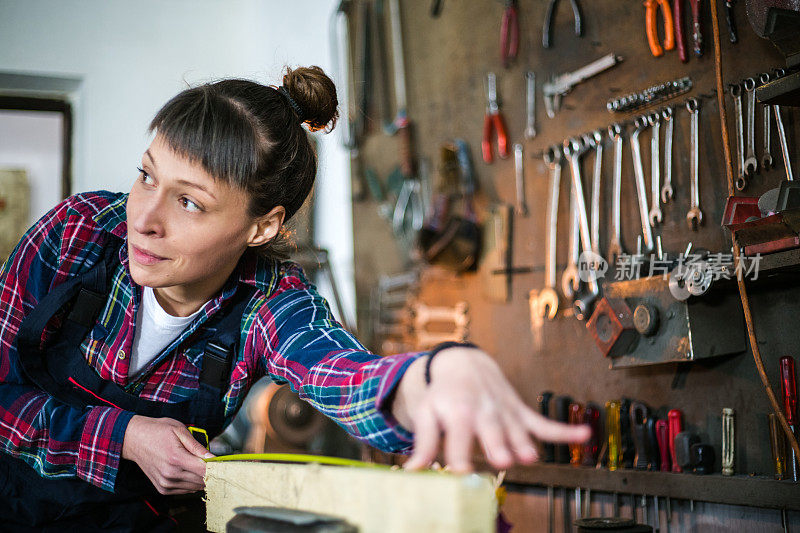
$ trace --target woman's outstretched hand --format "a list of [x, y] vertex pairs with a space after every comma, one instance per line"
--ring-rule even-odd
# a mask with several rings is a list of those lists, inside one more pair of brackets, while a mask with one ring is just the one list
[[489, 463], [497, 469], [504, 469], [516, 463], [529, 464], [539, 459], [535, 441], [568, 442], [584, 442], [591, 436], [589, 426], [564, 424], [547, 419], [524, 404], [493, 359], [480, 349], [457, 346], [445, 349], [437, 354], [431, 365], [431, 384], [427, 385], [424, 378], [425, 357], [419, 358], [408, 368], [398, 387], [391, 412], [402, 425], [414, 432], [414, 451], [403, 467], [413, 470], [427, 467], [436, 459], [442, 440], [445, 461], [451, 471], [462, 473], [472, 471], [472, 446], [475, 439], [479, 442]]

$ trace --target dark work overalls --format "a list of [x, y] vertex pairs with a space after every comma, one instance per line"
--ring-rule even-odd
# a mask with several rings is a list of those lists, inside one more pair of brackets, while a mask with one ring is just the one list
[[[241, 285], [232, 298], [191, 337], [192, 344], [203, 349], [198, 390], [190, 399], [177, 403], [168, 403], [145, 400], [129, 393], [113, 382], [104, 380], [88, 365], [80, 347], [107, 301], [114, 270], [119, 264], [118, 254], [122, 241], [114, 236], [102, 259], [86, 273], [70, 279], [48, 293], [24, 320], [16, 340], [18, 355], [25, 374], [32, 382], [61, 402], [82, 410], [88, 406], [113, 406], [149, 417], [168, 417], [206, 430], [210, 437], [222, 432], [224, 421], [223, 396], [230, 381], [231, 366], [240, 336], [240, 321], [252, 292]], [[134, 462], [121, 460], [114, 493], [108, 492], [77, 478], [48, 479], [40, 477], [27, 463], [0, 452], [0, 531], [169, 531], [179, 526], [168, 510], [175, 507], [175, 499], [161, 496]], [[53, 316], [64, 308], [62, 325], [45, 347], [39, 346], [43, 330]]]

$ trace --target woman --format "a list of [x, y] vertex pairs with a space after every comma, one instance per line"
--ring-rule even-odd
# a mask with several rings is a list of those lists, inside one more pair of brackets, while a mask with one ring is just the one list
[[356, 437], [388, 452], [413, 453], [405, 466], [419, 469], [432, 463], [443, 441], [444, 458], [455, 472], [469, 471], [472, 441], [477, 437], [490, 463], [498, 468], [534, 461], [537, 456], [532, 437], [560, 442], [586, 440], [589, 429], [548, 422], [522, 403], [489, 355], [474, 347], [458, 344], [430, 352], [379, 357], [370, 353], [334, 320], [328, 306], [297, 265], [277, 259], [283, 226], [309, 195], [316, 171], [316, 157], [302, 124], [313, 131], [334, 126], [338, 111], [334, 83], [317, 67], [288, 69], [279, 89], [243, 80], [225, 80], [182, 91], [159, 111], [149, 127], [156, 137], [143, 155], [138, 177], [129, 194], [102, 192], [78, 194], [63, 201], [27, 232], [3, 268], [0, 289], [0, 502], [4, 516], [26, 525], [131, 530], [170, 526], [172, 500], [162, 497], [202, 490], [207, 450], [190, 431], [218, 435], [238, 410], [251, 383], [266, 373], [279, 382], [289, 382], [293, 390]]

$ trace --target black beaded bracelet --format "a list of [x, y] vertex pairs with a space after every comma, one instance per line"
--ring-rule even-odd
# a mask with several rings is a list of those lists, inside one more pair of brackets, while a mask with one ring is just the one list
[[449, 341], [438, 344], [431, 349], [425, 366], [425, 381], [428, 386], [431, 382], [431, 364], [433, 359], [436, 354], [445, 349], [458, 346], [460, 347], [477, 348], [475, 344], [468, 342], [461, 342]]

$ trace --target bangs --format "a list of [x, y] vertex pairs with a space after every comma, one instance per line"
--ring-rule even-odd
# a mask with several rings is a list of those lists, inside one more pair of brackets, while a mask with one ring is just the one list
[[231, 99], [217, 93], [206, 85], [185, 90], [176, 96], [161, 108], [150, 124], [148, 131], [162, 136], [170, 147], [178, 154], [194, 163], [199, 163], [212, 177], [244, 189], [249, 177], [254, 175], [258, 168], [257, 154], [259, 145], [259, 136], [252, 126], [246, 111]]

